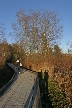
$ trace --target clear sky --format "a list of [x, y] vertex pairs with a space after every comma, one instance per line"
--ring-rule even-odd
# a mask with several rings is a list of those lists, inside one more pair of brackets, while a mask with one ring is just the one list
[[52, 10], [54, 11], [58, 11], [59, 13], [59, 17], [62, 18], [61, 23], [63, 26], [63, 37], [61, 41], [61, 48], [63, 48], [66, 52], [67, 48], [66, 42], [69, 40], [71, 43], [72, 41], [72, 0], [0, 0], [0, 23], [5, 24], [6, 32], [6, 36], [9, 44], [10, 43], [11, 43], [12, 40], [11, 39], [8, 35], [10, 34], [8, 33], [12, 31], [12, 29], [11, 24], [16, 21], [16, 16], [15, 16], [17, 11], [18, 11], [23, 8], [27, 10], [32, 9], [37, 10], [42, 9], [42, 10], [44, 9], [52, 11]]

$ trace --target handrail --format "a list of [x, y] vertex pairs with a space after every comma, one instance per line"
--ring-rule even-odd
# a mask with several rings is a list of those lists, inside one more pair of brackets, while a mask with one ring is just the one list
[[[37, 92], [39, 84], [39, 79], [37, 75], [35, 82], [33, 86], [27, 99], [25, 105], [24, 103], [24, 108], [32, 108], [34, 102]], [[40, 99], [39, 100], [40, 102]]]
[[4, 91], [13, 81], [17, 72], [18, 72], [17, 67], [16, 68], [13, 64], [7, 63], [7, 65], [11, 67], [14, 71], [14, 73], [10, 81], [4, 86], [0, 89], [0, 96]]
[[[29, 108], [33, 107], [33, 106], [37, 92], [39, 84], [39, 81], [38, 74], [35, 80], [34, 78], [35, 81], [33, 86], [27, 99], [24, 105], [21, 106], [24, 108]], [[12, 83], [14, 79], [16, 74], [18, 74], [18, 68], [12, 64], [8, 63], [9, 66], [14, 70], [14, 74], [10, 81], [3, 87], [0, 89], [0, 94]], [[41, 101], [39, 96], [39, 98], [39, 104]], [[41, 104], [40, 107], [41, 108], [42, 108]]]

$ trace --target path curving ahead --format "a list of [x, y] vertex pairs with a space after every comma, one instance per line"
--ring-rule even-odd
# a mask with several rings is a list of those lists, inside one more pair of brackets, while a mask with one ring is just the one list
[[[27, 99], [29, 99], [29, 97], [32, 92], [31, 93], [32, 89], [38, 90], [36, 91], [39, 92], [39, 87], [37, 86], [38, 84], [37, 80], [36, 82], [37, 78], [37, 74], [36, 73], [32, 73], [32, 72], [28, 70], [28, 71], [23, 72], [25, 73], [19, 74], [17, 79], [7, 92], [0, 98], [0, 108], [29, 108], [29, 105], [25, 106], [26, 103], [31, 104], [29, 103], [28, 103]], [[34, 108], [37, 108], [35, 101], [32, 107]], [[36, 96], [38, 100], [40, 98], [40, 94], [38, 95], [37, 93], [37, 96]], [[33, 99], [35, 97], [32, 96], [31, 98]], [[34, 89], [34, 85], [35, 83], [35, 87]], [[31, 99], [30, 100], [31, 102]]]

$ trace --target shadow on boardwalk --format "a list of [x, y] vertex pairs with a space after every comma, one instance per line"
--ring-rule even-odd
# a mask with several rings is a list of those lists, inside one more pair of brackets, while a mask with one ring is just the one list
[[48, 76], [49, 78], [48, 74], [48, 70], [47, 73], [45, 69], [44, 76], [42, 75], [42, 71], [38, 73], [39, 80], [40, 94], [41, 98], [42, 108], [55, 108], [52, 106], [52, 102], [50, 101], [48, 89]]

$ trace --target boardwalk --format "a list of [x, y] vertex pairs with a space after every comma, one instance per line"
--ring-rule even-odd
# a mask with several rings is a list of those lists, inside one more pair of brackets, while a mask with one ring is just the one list
[[[17, 79], [7, 92], [0, 98], [0, 108], [26, 108], [25, 104], [29, 103], [28, 102], [27, 100], [28, 98], [31, 93], [32, 87], [34, 90], [34, 87], [33, 87], [37, 77], [37, 74], [35, 73], [29, 72], [31, 71], [27, 71], [22, 74], [19, 74], [18, 78]], [[36, 97], [33, 104], [32, 108], [38, 108], [38, 102], [40, 95], [38, 94], [34, 97]], [[37, 92], [39, 93], [39, 88], [37, 88]], [[27, 107], [28, 108], [30, 108], [28, 104]], [[33, 96], [32, 98], [34, 98]]]

